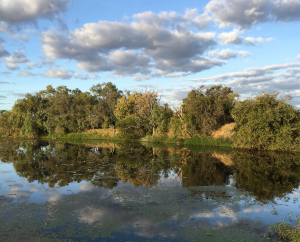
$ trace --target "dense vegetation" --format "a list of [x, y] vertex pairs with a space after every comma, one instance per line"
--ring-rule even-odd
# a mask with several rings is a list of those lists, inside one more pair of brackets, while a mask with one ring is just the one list
[[300, 111], [285, 102], [292, 98], [288, 96], [282, 100], [276, 100], [278, 93], [271, 94], [263, 93], [251, 100], [238, 101], [239, 94], [232, 92], [231, 88], [219, 85], [203, 90], [203, 86], [189, 92], [186, 98], [182, 100], [181, 104], [172, 108], [167, 104], [161, 104], [159, 93], [155, 90], [146, 90], [142, 92], [121, 91], [113, 84], [109, 82], [92, 86], [89, 92], [83, 92], [78, 89], [71, 90], [64, 86], [59, 86], [55, 89], [50, 85], [44, 90], [38, 92], [34, 95], [27, 94], [24, 99], [17, 100], [11, 111], [0, 110], [0, 135], [23, 135], [33, 137], [44, 135], [65, 135], [79, 133], [88, 130], [103, 129], [110, 128], [118, 131], [117, 136], [122, 138], [137, 139], [142, 138], [146, 141], [159, 140], [172, 140], [176, 142], [180, 139], [189, 139], [189, 144], [215, 143], [211, 137], [213, 132], [227, 124], [235, 122], [234, 133], [231, 140], [222, 140], [221, 144], [228, 145], [230, 141], [234, 146], [252, 149], [285, 150], [299, 149], [300, 123]]

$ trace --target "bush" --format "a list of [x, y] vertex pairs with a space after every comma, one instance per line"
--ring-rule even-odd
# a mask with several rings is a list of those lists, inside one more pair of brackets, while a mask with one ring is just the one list
[[199, 135], [203, 136], [207, 136], [211, 135], [212, 131], [219, 129], [223, 125], [233, 122], [233, 119], [231, 115], [231, 111], [235, 105], [238, 94], [233, 93], [230, 87], [223, 87], [220, 85], [211, 87], [204, 92], [203, 88], [203, 84], [200, 88], [190, 91], [186, 98], [184, 99], [182, 104], [183, 118], [184, 122], [186, 125], [191, 136], [195, 136]]
[[285, 99], [277, 100], [276, 98], [278, 93], [269, 94], [264, 92], [252, 100], [246, 100], [238, 103], [232, 111], [232, 115], [236, 123], [234, 130], [234, 135], [232, 136], [234, 147], [238, 147], [251, 149], [270, 150], [293, 150], [299, 145], [300, 125], [300, 112], [293, 107], [295, 106], [284, 103], [292, 98], [288, 95]]
[[170, 138], [166, 136], [157, 136], [153, 137], [152, 135], [148, 135], [140, 139], [140, 141], [145, 142], [162, 143], [182, 143], [183, 145], [184, 140], [179, 138]]
[[145, 121], [141, 119], [138, 115], [132, 115], [117, 121], [117, 126], [121, 137], [127, 138], [130, 139], [135, 139], [140, 138], [146, 135], [148, 130], [149, 130], [146, 123], [145, 125]]

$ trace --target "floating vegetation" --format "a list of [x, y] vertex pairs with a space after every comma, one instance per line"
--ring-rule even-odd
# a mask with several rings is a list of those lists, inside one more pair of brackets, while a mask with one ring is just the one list
[[297, 220], [293, 221], [294, 225], [288, 224], [284, 218], [282, 221], [283, 222], [280, 222], [268, 227], [269, 233], [271, 236], [271, 238], [275, 238], [280, 240], [281, 241], [299, 242], [300, 240], [300, 217], [297, 217]]
[[[148, 229], [157, 235], [162, 234], [166, 231], [170, 235], [164, 238], [180, 238], [181, 241], [188, 240], [192, 241], [208, 233], [212, 234], [212, 238], [205, 241], [216, 241], [221, 238], [228, 239], [234, 234], [235, 238], [243, 238], [242, 235], [250, 239], [245, 241], [254, 241], [260, 236], [250, 229], [253, 225], [247, 222], [247, 230], [228, 230], [223, 228], [211, 229], [202, 220], [196, 219], [190, 219], [190, 214], [200, 208], [205, 204], [216, 207], [221, 205], [223, 201], [215, 200], [199, 200], [194, 197], [189, 196], [190, 191], [186, 188], [170, 187], [163, 190], [157, 189], [148, 189], [148, 196], [141, 196], [141, 193], [125, 191], [114, 191], [103, 198], [95, 196], [78, 196], [74, 197], [64, 196], [62, 199], [55, 202], [47, 202], [39, 204], [26, 202], [13, 203], [0, 206], [0, 210], [4, 211], [0, 224], [0, 234], [7, 240], [16, 240], [22, 235], [30, 241], [32, 235], [44, 238], [61, 240], [66, 239], [79, 240], [86, 239], [90, 240], [94, 239], [113, 238], [114, 234], [119, 233], [125, 233], [133, 232], [132, 225], [135, 224], [135, 230]], [[236, 198], [236, 202], [246, 199], [245, 193], [232, 188], [227, 191]], [[191, 189], [202, 194], [213, 190], [216, 194], [223, 189], [218, 186], [200, 190], [195, 187]], [[97, 219], [97, 214], [101, 211], [111, 216], [106, 216], [101, 219]], [[174, 225], [174, 222], [181, 224], [179, 227]], [[142, 222], [135, 223], [140, 220], [148, 222]]]

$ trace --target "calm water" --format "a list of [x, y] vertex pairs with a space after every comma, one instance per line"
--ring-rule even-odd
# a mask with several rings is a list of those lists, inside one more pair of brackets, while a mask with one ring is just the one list
[[275, 237], [268, 240], [262, 234], [268, 234], [267, 227], [283, 219], [292, 224], [300, 214], [300, 154], [289, 153], [255, 152], [206, 147], [183, 147], [168, 145], [92, 142], [84, 144], [67, 143], [59, 141], [32, 141], [0, 140], [0, 240], [7, 241], [276, 241]]

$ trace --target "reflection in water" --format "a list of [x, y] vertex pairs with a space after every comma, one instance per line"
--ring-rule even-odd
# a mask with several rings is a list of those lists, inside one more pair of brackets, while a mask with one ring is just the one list
[[[182, 187], [215, 185], [219, 186], [233, 184], [238, 188], [251, 192], [259, 201], [268, 201], [278, 197], [282, 198], [299, 186], [300, 178], [300, 154], [296, 153], [252, 152], [236, 150], [225, 153], [207, 153], [191, 151], [186, 148], [168, 148], [147, 147], [137, 144], [130, 145], [122, 143], [115, 144], [103, 143], [96, 145], [81, 145], [65, 143], [49, 142], [5, 140], [1, 141], [0, 152], [0, 160], [5, 163], [12, 163], [18, 175], [25, 178], [30, 182], [37, 181], [42, 184], [48, 184], [52, 189], [56, 184], [61, 187], [74, 182], [90, 181], [96, 187], [111, 189], [117, 186], [120, 180], [123, 184], [130, 182], [134, 188], [142, 186], [149, 187], [155, 186], [160, 179], [162, 174], [166, 179], [172, 172], [182, 179]], [[230, 181], [231, 177], [235, 178], [234, 182]]]
[[[256, 212], [272, 214], [269, 207], [253, 207], [261, 202], [269, 204], [283, 198], [287, 201], [293, 191], [299, 187], [300, 175], [300, 155], [295, 153], [253, 152], [237, 150], [204, 149], [200, 147], [186, 148], [155, 145], [144, 146], [139, 144], [115, 143], [74, 144], [54, 141], [34, 141], [0, 140], [0, 168], [12, 164], [18, 176], [23, 178], [21, 185], [9, 180], [0, 180], [0, 187], [6, 182], [10, 187], [9, 193], [16, 193], [15, 197], [28, 197], [39, 192], [43, 185], [43, 196], [50, 194], [49, 202], [40, 205], [30, 203], [24, 204], [17, 203], [11, 207], [1, 207], [1, 204], [11, 204], [15, 199], [13, 195], [0, 195], [0, 210], [4, 215], [2, 231], [7, 231], [16, 226], [15, 221], [19, 221], [19, 229], [23, 231], [30, 226], [31, 232], [33, 224], [21, 223], [26, 217], [31, 216], [37, 234], [54, 232], [62, 238], [72, 238], [78, 232], [78, 238], [104, 237], [107, 242], [113, 232], [117, 239], [120, 232], [125, 233], [128, 240], [161, 239], [179, 241], [197, 239], [201, 233], [207, 236], [205, 241], [223, 241], [241, 238], [252, 242], [266, 229], [265, 225], [245, 219], [245, 214]], [[25, 182], [33, 183], [26, 191], [22, 190]], [[80, 191], [76, 192], [71, 191], [78, 182]], [[65, 189], [70, 195], [58, 193], [58, 189]], [[68, 235], [64, 234], [66, 226], [70, 230]], [[87, 234], [86, 231], [92, 231], [94, 235]], [[32, 231], [28, 236], [32, 239]]]
[[258, 152], [254, 153], [241, 151], [234, 151], [233, 156], [236, 184], [237, 187], [253, 193], [256, 198], [261, 201], [273, 201], [275, 197], [283, 198], [294, 190], [294, 189], [299, 187], [300, 183], [300, 153], [287, 153], [283, 152], [279, 153], [271, 152]]

